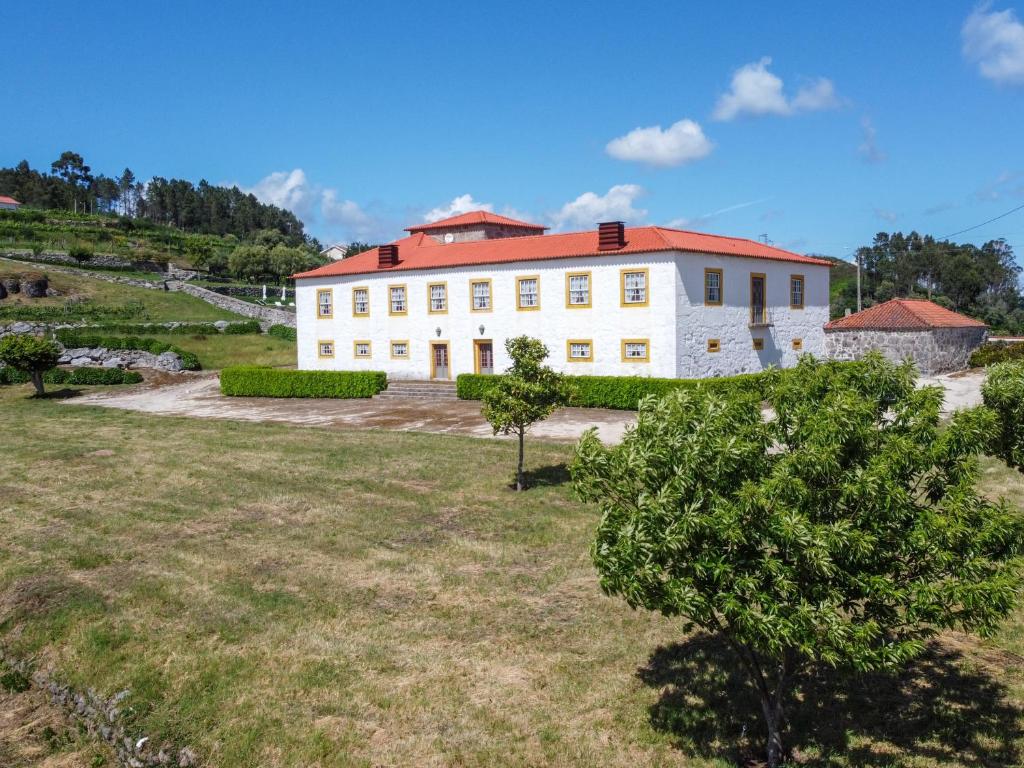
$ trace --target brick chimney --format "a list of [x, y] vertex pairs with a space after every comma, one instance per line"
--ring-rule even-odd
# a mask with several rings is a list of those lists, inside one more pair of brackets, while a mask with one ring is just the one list
[[378, 245], [378, 268], [385, 268], [397, 266], [399, 259], [399, 246], [395, 244]]
[[623, 248], [625, 244], [625, 238], [624, 223], [620, 221], [615, 221], [611, 222], [603, 222], [598, 224], [598, 228], [599, 240], [598, 249], [602, 251], [613, 250], [617, 250]]

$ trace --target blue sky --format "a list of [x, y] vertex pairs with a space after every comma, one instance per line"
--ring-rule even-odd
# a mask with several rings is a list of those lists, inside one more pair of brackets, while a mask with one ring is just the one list
[[[892, 3], [712, 3], [258, 3], [5, 3], [0, 10], [0, 42], [5, 68], [0, 84], [0, 165], [26, 159], [42, 169], [67, 148], [81, 152], [94, 170], [116, 175], [127, 164], [143, 179], [156, 175], [236, 184], [297, 212], [320, 240], [389, 239], [430, 214], [483, 206], [565, 229], [589, 228], [598, 219], [618, 218], [770, 240], [797, 251], [845, 255], [881, 230], [914, 229], [942, 236], [1024, 204], [1024, 0], [977, 6], [966, 2]], [[1024, 253], [1024, 210], [959, 237], [979, 241], [1002, 236]]]

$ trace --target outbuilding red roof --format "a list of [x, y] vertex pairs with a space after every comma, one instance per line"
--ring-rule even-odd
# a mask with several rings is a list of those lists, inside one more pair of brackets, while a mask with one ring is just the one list
[[826, 266], [831, 266], [831, 262], [790, 252], [752, 240], [699, 233], [654, 226], [625, 228], [625, 246], [614, 250], [599, 250], [598, 229], [581, 232], [504, 238], [442, 244], [420, 231], [393, 243], [398, 246], [398, 263], [394, 266], [379, 266], [378, 248], [374, 248], [349, 258], [309, 271], [293, 275], [296, 279], [468, 266], [559, 259], [586, 256], [618, 257], [622, 255], [672, 251], [696, 252]]
[[825, 331], [866, 330], [906, 331], [915, 330], [927, 330], [939, 328], [986, 327], [985, 323], [945, 308], [931, 301], [920, 299], [894, 299], [844, 317], [833, 320], [825, 325]]
[[0, 203], [9, 204], [21, 205], [21, 203], [12, 197], [0, 195]]
[[484, 211], [473, 211], [433, 222], [407, 227], [405, 231], [412, 233], [435, 230], [445, 228], [476, 224], [492, 224], [516, 227], [535, 230], [539, 233], [549, 228], [545, 226], [534, 224]]

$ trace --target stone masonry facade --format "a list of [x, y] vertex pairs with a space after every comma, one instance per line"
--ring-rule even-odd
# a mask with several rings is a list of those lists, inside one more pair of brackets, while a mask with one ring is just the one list
[[876, 350], [892, 361], [899, 362], [909, 358], [915, 362], [920, 373], [929, 375], [966, 369], [972, 352], [985, 341], [988, 331], [983, 327], [965, 327], [961, 328], [938, 328], [927, 330], [825, 330], [825, 353], [828, 358], [838, 360], [853, 360], [862, 358], [869, 351]]

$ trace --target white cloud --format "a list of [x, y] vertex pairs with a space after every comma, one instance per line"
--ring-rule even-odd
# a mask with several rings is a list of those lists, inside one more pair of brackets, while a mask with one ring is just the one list
[[1024, 177], [1024, 173], [1005, 170], [994, 179], [988, 182], [976, 191], [975, 195], [979, 200], [990, 201], [995, 201], [1007, 195], [1018, 197], [1024, 195], [1024, 186], [1021, 182]]
[[424, 222], [431, 222], [476, 210], [493, 211], [493, 205], [489, 203], [482, 203], [474, 200], [471, 194], [463, 194], [452, 199], [449, 204], [433, 208], [424, 214]]
[[866, 163], [876, 164], [884, 162], [887, 158], [887, 154], [878, 147], [877, 142], [877, 133], [872, 121], [866, 116], [861, 119], [862, 137], [862, 141], [858, 147], [858, 151]]
[[606, 147], [606, 152], [611, 156], [620, 160], [635, 161], [661, 167], [675, 166], [706, 157], [712, 150], [714, 145], [705, 135], [700, 125], [691, 119], [681, 119], [664, 131], [660, 125], [643, 128], [639, 127], [622, 136], [611, 140]]
[[880, 219], [889, 223], [894, 223], [898, 218], [898, 214], [891, 210], [879, 208], [875, 207], [874, 210], [875, 215]]
[[599, 222], [617, 220], [633, 223], [643, 220], [647, 214], [646, 210], [633, 207], [635, 200], [645, 192], [641, 186], [632, 183], [612, 186], [605, 195], [598, 195], [592, 192], [585, 192], [572, 201], [563, 205], [559, 211], [550, 214], [550, 219], [557, 230], [570, 226], [581, 229], [590, 229]]
[[1001, 84], [1024, 85], [1024, 25], [1012, 9], [1001, 11], [989, 11], [990, 3], [984, 3], [976, 8], [966, 19], [961, 30], [963, 53], [966, 59], [976, 64], [982, 76]]
[[698, 228], [703, 226], [722, 215], [728, 213], [754, 206], [772, 200], [771, 196], [731, 205], [693, 218], [685, 217], [680, 217], [670, 220], [666, 226], [673, 228], [684, 228], [689, 227]]
[[840, 105], [833, 83], [828, 79], [820, 77], [799, 88], [796, 94], [791, 100], [786, 96], [782, 79], [768, 70], [771, 61], [771, 57], [764, 57], [758, 61], [744, 65], [734, 72], [729, 91], [720, 96], [712, 114], [713, 119], [723, 121], [731, 120], [742, 114], [761, 115], [790, 115], [800, 112], [815, 111], [834, 108]]
[[317, 193], [309, 183], [303, 169], [295, 169], [289, 172], [283, 171], [274, 172], [258, 181], [252, 188], [242, 188], [242, 191], [254, 194], [261, 202], [279, 207], [291, 211], [303, 219], [311, 216]]

